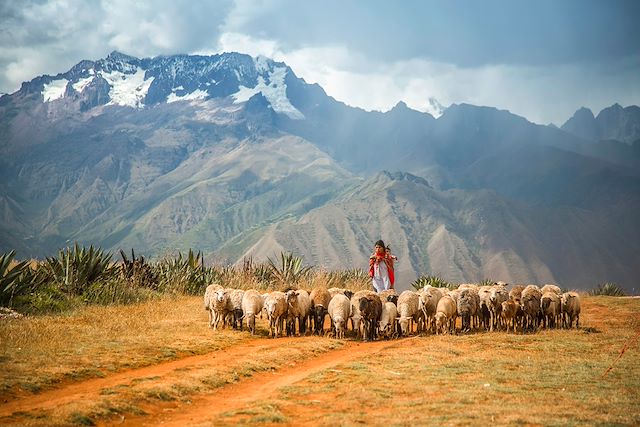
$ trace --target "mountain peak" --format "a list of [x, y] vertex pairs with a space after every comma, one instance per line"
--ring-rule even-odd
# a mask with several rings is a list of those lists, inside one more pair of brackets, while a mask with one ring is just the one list
[[139, 59], [135, 57], [125, 54], [116, 50], [114, 50], [104, 59], [108, 60], [118, 62], [132, 63], [133, 62], [139, 61]]

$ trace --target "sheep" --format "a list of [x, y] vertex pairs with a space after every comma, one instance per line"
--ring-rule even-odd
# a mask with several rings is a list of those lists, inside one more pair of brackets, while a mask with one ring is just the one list
[[360, 329], [361, 316], [359, 304], [360, 299], [367, 295], [375, 294], [375, 291], [369, 290], [360, 290], [355, 293], [351, 298], [351, 316], [350, 316], [352, 327], [356, 334], [356, 339], [361, 338], [361, 327]]
[[327, 290], [332, 298], [337, 294], [339, 293], [344, 295], [348, 297], [346, 298], [351, 298], [353, 294], [354, 293], [350, 290], [345, 288], [341, 288], [333, 287], [334, 288], [330, 288]]
[[523, 324], [523, 333], [528, 329], [536, 330], [539, 324], [540, 302], [542, 295], [539, 288], [535, 285], [528, 285], [522, 292], [520, 303], [522, 307], [524, 317]]
[[288, 306], [287, 329], [291, 334], [295, 334], [295, 326], [296, 318], [298, 321], [298, 329], [299, 335], [303, 335], [306, 333], [307, 323], [311, 309], [311, 298], [306, 290], [301, 289], [299, 290], [289, 290], [286, 294], [286, 299]]
[[455, 300], [450, 295], [444, 295], [438, 303], [436, 311], [436, 334], [439, 334], [441, 331], [446, 334], [448, 330], [453, 334], [455, 334], [456, 330], [455, 324], [457, 316], [457, 308]]
[[335, 329], [335, 337], [342, 340], [345, 336], [345, 329], [346, 323], [349, 318], [351, 310], [351, 303], [349, 298], [345, 295], [341, 293], [336, 293], [329, 302], [327, 310], [333, 325], [333, 329]]
[[382, 310], [382, 303], [379, 296], [375, 293], [366, 295], [360, 299], [359, 304], [360, 313], [364, 324], [363, 340], [368, 340], [372, 341], [375, 340], [377, 334], [377, 330], [381, 316]]
[[490, 331], [494, 331], [494, 328], [499, 328], [500, 324], [500, 315], [502, 308], [502, 302], [507, 301], [509, 297], [505, 286], [501, 284], [497, 284], [492, 286], [489, 294], [489, 308], [491, 317], [490, 321], [491, 321]]
[[579, 328], [579, 317], [581, 309], [581, 303], [579, 294], [575, 292], [564, 292], [561, 297], [562, 305], [563, 323], [564, 327], [571, 329], [574, 318], [576, 321], [576, 328]]
[[[242, 330], [242, 321], [243, 317], [242, 302], [243, 298], [244, 290], [236, 289], [228, 289], [228, 293], [229, 297], [227, 301], [227, 317], [230, 317], [232, 324], [233, 329], [238, 329]], [[225, 321], [226, 324], [226, 318]]]
[[217, 284], [212, 284], [207, 286], [204, 296], [204, 309], [208, 312], [209, 318], [209, 326], [213, 328], [214, 321], [213, 323], [214, 318], [213, 313], [213, 301], [215, 292], [220, 289], [223, 289], [221, 285]]
[[521, 300], [521, 296], [522, 292], [525, 288], [525, 286], [523, 285], [515, 285], [509, 292], [509, 298], [516, 302], [520, 303], [518, 302]]
[[561, 307], [560, 298], [558, 294], [553, 290], [548, 290], [542, 294], [541, 299], [541, 310], [543, 322], [543, 327], [550, 327], [548, 328], [556, 327], [556, 322], [561, 315]]
[[287, 308], [286, 297], [284, 293], [279, 291], [272, 291], [265, 300], [264, 305], [266, 309], [269, 322], [270, 334], [273, 338], [276, 338], [282, 334], [284, 321], [287, 315]]
[[560, 297], [562, 294], [561, 288], [556, 285], [550, 284], [545, 284], [540, 290], [543, 295], [546, 292], [551, 291], [553, 292]]
[[476, 319], [479, 308], [479, 296], [476, 288], [470, 287], [463, 287], [460, 291], [457, 301], [457, 307], [458, 313], [462, 320], [461, 331], [470, 331], [472, 326], [472, 319]]
[[397, 301], [398, 295], [395, 289], [386, 289], [388, 290], [384, 290], [378, 294], [380, 298], [383, 303], [387, 301], [394, 302], [392, 303], [397, 304]]
[[491, 290], [492, 286], [480, 286], [478, 290], [479, 299], [480, 303], [479, 306], [479, 313], [480, 319], [482, 326], [485, 330], [489, 330], [491, 317], [490, 307], [491, 305], [490, 298]]
[[400, 295], [398, 299], [397, 310], [398, 308], [398, 321], [399, 319], [402, 334], [406, 335], [413, 330], [413, 322], [417, 320], [421, 313], [419, 306], [419, 298], [417, 293], [409, 290], [405, 290]]
[[[391, 301], [383, 302], [381, 316], [379, 324], [379, 334], [386, 338], [390, 338], [394, 337], [396, 333], [397, 313], [397, 308], [395, 304]], [[388, 296], [392, 298], [392, 295]]]
[[229, 294], [226, 289], [217, 289], [212, 296], [211, 303], [211, 310], [213, 314], [213, 321], [212, 325], [214, 330], [217, 330], [218, 326], [222, 320], [224, 329], [224, 320], [226, 315], [228, 311], [228, 304]]
[[255, 334], [255, 318], [257, 314], [261, 313], [264, 305], [264, 299], [262, 295], [257, 291], [252, 289], [244, 292], [242, 300], [242, 306], [243, 316], [246, 320], [247, 324], [247, 327], [250, 331], [252, 336]]
[[328, 305], [331, 299], [331, 296], [327, 289], [323, 288], [314, 288], [310, 294], [311, 306], [311, 316], [313, 316], [315, 333], [319, 335], [323, 335], [324, 321], [327, 311]]
[[443, 294], [441, 289], [429, 286], [427, 286], [417, 293], [419, 297], [419, 309], [422, 311], [425, 322], [425, 329], [430, 329], [435, 333], [435, 317], [437, 305]]
[[510, 328], [512, 329], [515, 334], [516, 330], [516, 325], [519, 323], [517, 318], [520, 306], [518, 302], [510, 298], [509, 300], [502, 302], [501, 316], [503, 323], [506, 327], [506, 331], [509, 332]]

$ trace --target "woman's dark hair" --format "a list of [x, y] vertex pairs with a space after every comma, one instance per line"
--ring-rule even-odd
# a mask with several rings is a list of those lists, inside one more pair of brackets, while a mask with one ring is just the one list
[[383, 241], [384, 240], [378, 240], [375, 244], [374, 246], [382, 246], [380, 247], [384, 248], [386, 247]]

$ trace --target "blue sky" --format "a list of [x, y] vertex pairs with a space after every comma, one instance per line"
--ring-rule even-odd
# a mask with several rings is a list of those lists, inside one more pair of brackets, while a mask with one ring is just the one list
[[158, 0], [154, 1], [104, 0], [0, 0], [0, 92], [13, 93], [22, 83], [38, 75], [62, 73], [81, 60], [102, 58], [114, 49], [139, 57], [179, 53], [215, 54], [224, 51], [238, 51], [254, 55], [261, 54], [286, 62], [304, 80], [321, 85], [330, 95], [343, 102], [369, 110], [388, 110], [400, 100], [421, 111], [433, 111], [428, 99], [434, 98], [444, 105], [464, 102], [507, 109], [538, 123], [563, 123], [582, 105], [597, 111], [616, 102], [624, 106], [640, 102], [640, 2], [615, 0], [491, 1], [348, 1], [238, 0], [234, 1]]

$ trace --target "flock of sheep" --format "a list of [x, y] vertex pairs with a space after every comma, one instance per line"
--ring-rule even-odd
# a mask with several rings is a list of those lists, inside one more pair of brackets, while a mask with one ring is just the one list
[[[473, 330], [535, 331], [541, 326], [545, 328], [563, 327], [571, 328], [574, 322], [579, 328], [580, 298], [576, 292], [562, 292], [557, 285], [545, 285], [541, 288], [535, 285], [517, 285], [508, 290], [506, 284], [498, 283], [491, 286], [464, 284], [455, 289], [439, 288], [427, 286], [417, 291], [406, 290], [399, 295], [393, 289], [377, 293], [370, 290], [352, 291], [339, 288], [317, 288], [309, 292], [301, 289], [284, 292], [276, 291], [263, 294], [255, 290], [226, 289], [218, 285], [208, 285], [204, 297], [204, 307], [209, 313], [209, 324], [214, 330], [230, 324], [236, 329], [242, 330], [244, 321], [252, 334], [256, 331], [256, 316], [266, 315], [269, 325], [269, 337], [312, 333], [344, 338], [349, 320], [357, 338], [372, 340], [379, 338], [392, 338], [413, 333], [431, 332], [436, 334], [457, 333], [457, 317], [461, 318], [461, 333]], [[331, 321], [331, 329], [324, 331], [325, 319], [328, 314]]]

